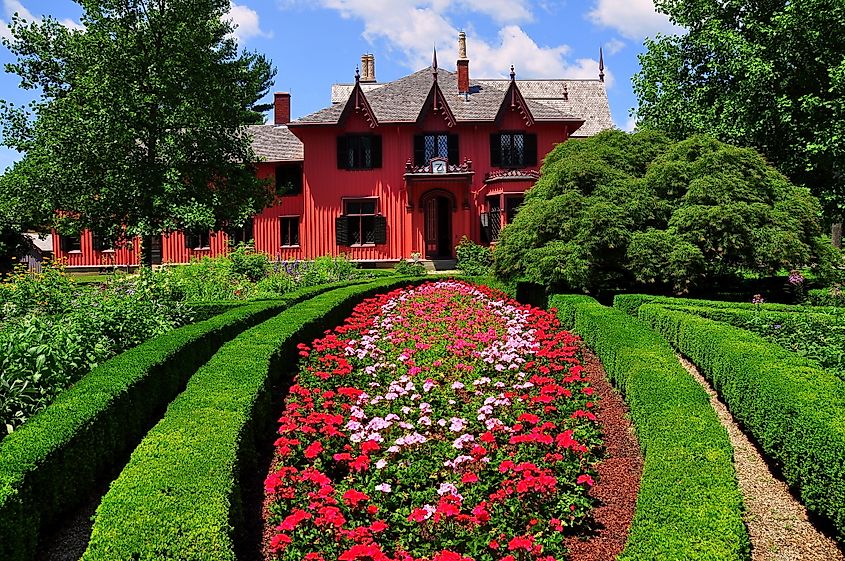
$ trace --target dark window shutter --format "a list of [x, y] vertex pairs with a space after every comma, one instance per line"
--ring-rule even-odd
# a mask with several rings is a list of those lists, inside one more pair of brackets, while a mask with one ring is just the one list
[[343, 136], [337, 136], [337, 165], [338, 169], [349, 169], [347, 141], [347, 137]]
[[525, 143], [524, 148], [525, 153], [524, 162], [524, 166], [536, 166], [538, 161], [537, 146], [537, 134], [525, 134], [524, 139]]
[[387, 243], [387, 224], [386, 217], [380, 215], [374, 216], [374, 243], [378, 245]]
[[372, 168], [382, 168], [382, 140], [380, 135], [376, 135], [371, 137], [372, 163]]
[[448, 140], [448, 163], [452, 165], [459, 165], [459, 136], [456, 134], [451, 134], [447, 136]]
[[106, 248], [105, 239], [101, 235], [92, 232], [91, 239], [92, 237], [92, 249], [95, 251], [101, 251]]
[[299, 218], [293, 218], [291, 228], [291, 240], [293, 245], [300, 245], [299, 234]]
[[348, 216], [338, 216], [335, 221], [336, 227], [336, 243], [340, 246], [350, 246], [350, 231], [349, 233], [350, 221]]
[[414, 166], [422, 166], [426, 164], [425, 159], [425, 135], [414, 135]]
[[482, 241], [488, 244], [491, 240], [490, 221], [490, 217], [489, 213], [480, 213], [480, 227], [482, 235]]
[[60, 247], [61, 251], [66, 252], [70, 251], [70, 239], [66, 236], [62, 235], [61, 237], [60, 235]]
[[191, 233], [185, 231], [184, 235], [185, 247], [189, 249], [191, 249], [196, 246], [195, 241], [195, 235]]
[[496, 167], [502, 167], [501, 152], [501, 134], [495, 133], [490, 135], [490, 148], [491, 166]]

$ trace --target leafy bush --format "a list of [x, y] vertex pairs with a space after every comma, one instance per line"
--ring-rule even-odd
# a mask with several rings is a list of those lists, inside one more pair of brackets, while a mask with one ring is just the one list
[[119, 275], [100, 285], [77, 285], [64, 271], [61, 265], [47, 265], [41, 274], [19, 271], [0, 287], [0, 390], [0, 435], [9, 433], [47, 405], [60, 393], [101, 362], [152, 337], [166, 332], [191, 321], [190, 311], [174, 298], [169, 290], [157, 285], [155, 277], [146, 274], [130, 277]]
[[715, 387], [733, 415], [758, 442], [766, 455], [780, 467], [785, 480], [797, 493], [808, 511], [829, 519], [839, 541], [845, 541], [845, 484], [841, 468], [845, 463], [845, 384], [833, 374], [822, 369], [815, 363], [743, 329], [656, 304], [644, 304], [639, 309], [639, 317], [663, 335], [677, 350], [690, 358]]
[[805, 189], [795, 187], [753, 150], [734, 147], [701, 135], [674, 144], [656, 132], [625, 133], [620, 131], [607, 131], [589, 139], [559, 144], [545, 159], [542, 176], [526, 196], [526, 201], [513, 223], [504, 228], [494, 254], [495, 273], [508, 278], [524, 276], [531, 281], [581, 291], [637, 286], [682, 293], [718, 279], [733, 278], [750, 271], [762, 274], [808, 265], [827, 271], [833, 258], [828, 243], [820, 237], [819, 202]]
[[269, 274], [271, 267], [270, 261], [266, 254], [255, 252], [252, 247], [244, 244], [239, 244], [227, 255], [231, 262], [231, 271], [233, 275], [243, 277], [252, 282], [258, 282]]
[[425, 267], [422, 263], [420, 263], [415, 259], [410, 262], [402, 258], [394, 267], [395, 274], [401, 276], [423, 276], [427, 274]]
[[465, 274], [475, 276], [482, 276], [490, 274], [493, 261], [492, 250], [488, 247], [482, 246], [473, 242], [464, 236], [456, 247], [457, 268]]
[[733, 449], [704, 391], [681, 366], [666, 341], [642, 322], [618, 310], [602, 306], [591, 298], [581, 295], [554, 295], [550, 300], [564, 325], [573, 328], [597, 354], [602, 361], [613, 384], [625, 396], [644, 454], [644, 464], [637, 504], [626, 547], [618, 559], [622, 561], [650, 561], [656, 559], [711, 560], [738, 561], [749, 557], [748, 535], [742, 519], [742, 498], [736, 483], [732, 460]]

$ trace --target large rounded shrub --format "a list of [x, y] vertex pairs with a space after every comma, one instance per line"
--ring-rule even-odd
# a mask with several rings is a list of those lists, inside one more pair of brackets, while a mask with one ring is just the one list
[[630, 134], [619, 131], [607, 131], [591, 138], [559, 144], [545, 159], [540, 180], [532, 188], [514, 222], [504, 229], [494, 255], [496, 274], [505, 277], [522, 276], [534, 282], [585, 291], [641, 285], [684, 292], [693, 287], [750, 272], [770, 274], [780, 269], [807, 266], [826, 268], [830, 259], [829, 243], [820, 237], [820, 205], [807, 189], [796, 187], [764, 160], [755, 150], [735, 147], [706, 136], [697, 136], [675, 143], [653, 130]]

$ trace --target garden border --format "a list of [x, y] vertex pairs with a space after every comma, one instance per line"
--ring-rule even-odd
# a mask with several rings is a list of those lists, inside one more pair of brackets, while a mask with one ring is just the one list
[[160, 417], [162, 409], [179, 393], [193, 373], [212, 356], [219, 346], [242, 331], [271, 317], [286, 307], [336, 287], [360, 284], [359, 280], [300, 289], [276, 300], [248, 303], [208, 320], [184, 326], [119, 354], [91, 371], [70, 388], [58, 396], [54, 402], [0, 442], [0, 559], [7, 561], [28, 561], [33, 558], [42, 532], [81, 502], [116, 465], [122, 466], [131, 451]]
[[666, 341], [642, 322], [618, 310], [603, 306], [593, 299], [582, 295], [554, 295], [549, 299], [565, 327], [575, 330], [599, 356], [613, 384], [623, 395], [630, 411], [644, 455], [643, 473], [635, 511], [626, 546], [618, 561], [663, 559], [740, 561], [750, 558], [750, 548], [748, 534], [742, 519], [743, 505], [732, 462], [733, 451], [726, 432], [720, 423], [703, 388], [684, 370]]
[[660, 333], [674, 347], [690, 359], [702, 372], [724, 400], [732, 414], [757, 441], [768, 458], [774, 460], [790, 487], [796, 490], [807, 510], [830, 520], [840, 543], [845, 542], [845, 480], [841, 477], [845, 467], [845, 383], [816, 363], [746, 330], [657, 304], [640, 306], [639, 317]]
[[665, 296], [641, 294], [619, 294], [614, 297], [613, 307], [630, 315], [636, 317], [640, 307], [646, 304], [651, 304], [687, 306], [698, 306], [712, 308], [729, 308], [743, 310], [758, 310], [774, 312], [806, 312], [836, 315], [845, 315], [845, 308], [834, 306], [807, 306], [795, 304], [763, 303], [757, 304], [750, 302], [736, 302], [673, 297]]
[[278, 381], [297, 357], [296, 343], [319, 335], [328, 323], [336, 324], [349, 314], [359, 301], [378, 293], [431, 280], [421, 277], [410, 279], [389, 279], [332, 291], [295, 306], [240, 335], [228, 343], [191, 378], [184, 391], [170, 405], [165, 416], [147, 435], [133, 453], [130, 462], [116, 480], [98, 508], [89, 547], [82, 558], [86, 561], [121, 559], [177, 559], [236, 560], [243, 532], [242, 487], [240, 475], [272, 430], [273, 416], [271, 383]]

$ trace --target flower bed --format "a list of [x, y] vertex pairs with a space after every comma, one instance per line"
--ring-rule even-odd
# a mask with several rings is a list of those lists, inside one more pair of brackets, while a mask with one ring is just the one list
[[306, 560], [496, 560], [537, 559], [549, 561], [563, 557], [562, 538], [588, 524], [593, 501], [589, 495], [600, 439], [595, 420], [593, 391], [581, 377], [577, 337], [560, 329], [557, 319], [548, 312], [516, 304], [500, 293], [460, 282], [444, 281], [393, 292], [361, 303], [345, 323], [308, 346], [300, 345], [302, 363], [280, 422], [274, 466], [266, 480], [267, 504], [266, 550], [270, 558]]

